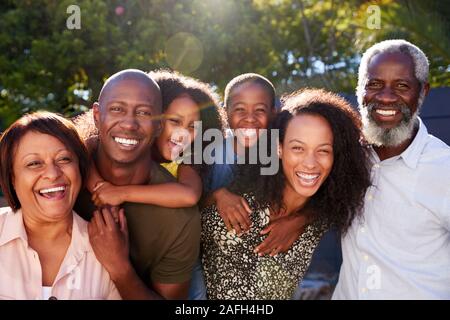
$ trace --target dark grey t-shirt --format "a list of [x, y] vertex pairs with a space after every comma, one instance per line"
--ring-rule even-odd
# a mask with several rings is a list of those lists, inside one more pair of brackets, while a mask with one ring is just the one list
[[[154, 205], [131, 203], [125, 203], [121, 206], [125, 209], [130, 239], [130, 257], [136, 271], [143, 281], [150, 286], [151, 282], [170, 283], [181, 283], [189, 280], [195, 263], [199, 255], [200, 239], [200, 215], [197, 207], [185, 208], [167, 208]], [[78, 214], [87, 220], [91, 218], [95, 207], [91, 201], [91, 195], [87, 190], [83, 190], [78, 197], [75, 210]], [[152, 162], [151, 181], [147, 184], [158, 184], [177, 181], [173, 176], [158, 164]]]

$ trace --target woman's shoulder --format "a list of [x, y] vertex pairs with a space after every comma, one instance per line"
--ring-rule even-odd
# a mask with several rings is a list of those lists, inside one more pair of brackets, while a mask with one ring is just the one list
[[7, 219], [10, 215], [14, 214], [14, 213], [10, 207], [1, 207], [0, 210], [0, 236], [2, 233], [4, 224]]
[[92, 252], [93, 250], [89, 241], [88, 226], [88, 222], [79, 215], [73, 210], [73, 216], [72, 239], [72, 244], [76, 246], [76, 249], [85, 252]]
[[87, 233], [87, 229], [88, 221], [87, 221], [79, 214], [75, 211], [72, 211], [74, 220], [74, 224], [75, 222], [79, 227], [82, 232], [86, 231]]
[[325, 217], [320, 216], [313, 219], [313, 221], [307, 226], [306, 230], [310, 231], [309, 232], [309, 236], [321, 238], [324, 233], [329, 230], [329, 229], [336, 228], [336, 227], [335, 223], [334, 223]]
[[4, 219], [5, 217], [8, 213], [12, 213], [12, 209], [9, 207], [1, 207], [0, 210], [0, 219]]

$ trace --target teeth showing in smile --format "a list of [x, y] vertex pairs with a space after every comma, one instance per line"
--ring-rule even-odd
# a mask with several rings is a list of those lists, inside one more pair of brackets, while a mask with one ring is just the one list
[[396, 112], [395, 110], [386, 110], [376, 109], [375, 112], [381, 115], [386, 116], [393, 116], [397, 113]]
[[254, 137], [256, 134], [256, 129], [254, 128], [245, 129], [241, 128], [242, 129], [239, 129], [242, 135], [246, 136], [247, 137]]
[[180, 141], [172, 140], [170, 140], [170, 142], [180, 147], [183, 147], [184, 144]]
[[63, 186], [59, 187], [55, 187], [55, 188], [44, 189], [40, 190], [39, 193], [44, 194], [56, 192], [63, 191], [67, 188]]
[[133, 146], [138, 144], [138, 140], [132, 139], [128, 139], [124, 138], [114, 137], [114, 140], [118, 143], [127, 146]]
[[300, 172], [296, 172], [296, 175], [299, 177], [302, 184], [307, 186], [314, 185], [318, 178], [319, 178], [320, 174], [309, 174]]
[[175, 160], [178, 156], [179, 157], [182, 152], [184, 148], [184, 146], [182, 142], [178, 141], [170, 140], [170, 144], [171, 144], [170, 148], [171, 156], [171, 160]]

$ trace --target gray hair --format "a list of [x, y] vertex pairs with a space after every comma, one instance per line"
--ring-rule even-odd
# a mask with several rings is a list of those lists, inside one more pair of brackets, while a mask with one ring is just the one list
[[359, 105], [361, 109], [363, 102], [363, 97], [365, 93], [365, 88], [367, 81], [368, 65], [373, 57], [378, 54], [400, 52], [408, 55], [412, 58], [414, 66], [414, 72], [416, 79], [420, 82], [421, 90], [418, 105], [418, 109], [421, 106], [425, 97], [424, 90], [424, 84], [428, 82], [429, 70], [429, 61], [423, 51], [413, 44], [403, 39], [395, 39], [391, 40], [387, 40], [377, 43], [365, 51], [361, 59], [358, 75], [358, 84], [356, 90]]

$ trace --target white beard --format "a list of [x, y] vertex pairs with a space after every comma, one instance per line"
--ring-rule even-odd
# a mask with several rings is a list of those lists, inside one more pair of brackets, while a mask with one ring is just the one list
[[418, 115], [417, 111], [411, 116], [410, 112], [408, 115], [403, 114], [403, 120], [397, 127], [389, 129], [385, 129], [378, 126], [371, 116], [368, 107], [362, 107], [361, 111], [363, 126], [362, 130], [367, 142], [373, 145], [378, 146], [394, 147], [399, 145], [411, 138], [417, 121]]
[[378, 125], [372, 117], [371, 112], [373, 108], [377, 104], [360, 105], [359, 108], [361, 114], [363, 127], [362, 131], [368, 143], [377, 146], [394, 147], [399, 145], [411, 138], [418, 121], [419, 112], [424, 101], [425, 97], [425, 90], [422, 89], [419, 96], [417, 104], [417, 109], [415, 113], [411, 115], [410, 109], [405, 105], [399, 105], [401, 111], [403, 115], [403, 118], [401, 122], [397, 127], [389, 129], [384, 129], [378, 126]]

